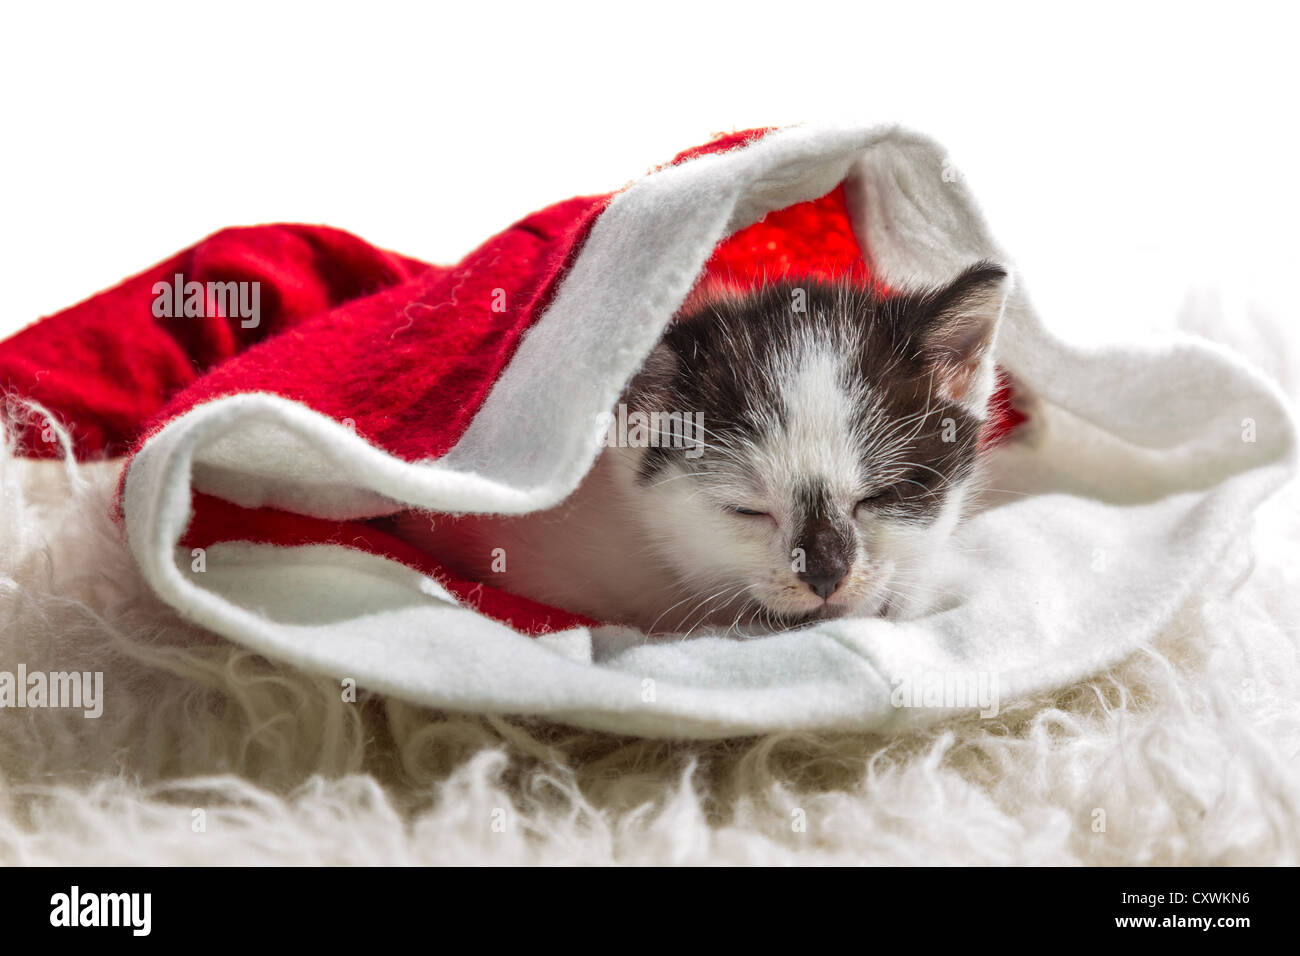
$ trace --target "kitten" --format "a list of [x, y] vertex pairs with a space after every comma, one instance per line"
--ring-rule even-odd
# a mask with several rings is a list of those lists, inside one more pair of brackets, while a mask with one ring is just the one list
[[428, 550], [462, 575], [562, 608], [655, 633], [682, 632], [703, 626], [745, 630], [788, 627], [847, 614], [903, 616], [918, 609], [926, 588], [925, 567], [951, 533], [969, 497], [976, 469], [978, 437], [995, 381], [991, 351], [1009, 280], [1002, 267], [981, 262], [941, 288], [886, 296], [840, 283], [781, 281], [748, 293], [702, 294], [676, 319], [624, 394], [616, 420], [644, 422], [636, 413], [663, 415], [646, 440], [605, 448], [580, 488], [557, 508], [521, 517], [404, 515], [397, 522], [398, 533]]

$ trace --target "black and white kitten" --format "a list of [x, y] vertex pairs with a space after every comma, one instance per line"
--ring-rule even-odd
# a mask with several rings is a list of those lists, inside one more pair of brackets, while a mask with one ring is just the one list
[[430, 551], [460, 574], [561, 608], [659, 633], [714, 627], [741, 630], [789, 626], [844, 614], [904, 616], [924, 602], [927, 565], [949, 536], [968, 501], [976, 470], [978, 437], [996, 381], [991, 351], [1007, 290], [1007, 272], [982, 262], [943, 287], [886, 296], [846, 284], [782, 281], [745, 294], [704, 295], [673, 323], [623, 397], [622, 420], [658, 412], [661, 429], [647, 442], [622, 442], [606, 448], [579, 489], [556, 509], [519, 517], [406, 515], [398, 521], [399, 533]]

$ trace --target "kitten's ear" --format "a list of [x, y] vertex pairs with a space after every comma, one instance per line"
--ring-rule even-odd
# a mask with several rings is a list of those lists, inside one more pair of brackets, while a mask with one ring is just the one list
[[654, 348], [639, 371], [634, 376], [625, 389], [622, 400], [631, 408], [645, 410], [658, 410], [678, 370], [678, 355], [667, 342], [661, 340]]
[[982, 262], [969, 267], [948, 285], [923, 296], [919, 305], [924, 311], [924, 324], [920, 339], [921, 356], [933, 374], [935, 391], [943, 399], [968, 405], [982, 416], [993, 385], [991, 348], [1010, 284], [1007, 271], [994, 263]]

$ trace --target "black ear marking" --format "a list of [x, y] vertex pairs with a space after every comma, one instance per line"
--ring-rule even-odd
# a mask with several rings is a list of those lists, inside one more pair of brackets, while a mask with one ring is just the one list
[[625, 388], [622, 399], [630, 407], [643, 409], [661, 399], [670, 389], [673, 381], [679, 373], [679, 357], [667, 341], [661, 340], [653, 349], [642, 366]]
[[[626, 407], [625, 414], [635, 411], [647, 415], [667, 410], [670, 395], [675, 391], [674, 385], [681, 373], [681, 358], [666, 337], [657, 343], [642, 366], [625, 388], [619, 402]], [[642, 485], [650, 484], [672, 460], [666, 442], [652, 440], [641, 455], [637, 471], [637, 482]]]

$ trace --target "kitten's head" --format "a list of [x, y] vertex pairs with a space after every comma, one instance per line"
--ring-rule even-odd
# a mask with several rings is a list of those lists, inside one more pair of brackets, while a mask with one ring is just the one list
[[[883, 297], [867, 289], [813, 282], [780, 282], [742, 296], [718, 296], [676, 320], [624, 396], [629, 409], [661, 415], [656, 447], [621, 449], [626, 492], [658, 556], [701, 600], [716, 595], [700, 615], [781, 625], [847, 613], [880, 613], [909, 604], [919, 586], [922, 566], [952, 530], [967, 492], [995, 375], [990, 349], [1006, 295], [1007, 272], [985, 262], [969, 268], [945, 287]], [[670, 413], [684, 414], [683, 437]], [[698, 437], [688, 426], [702, 424]]]

